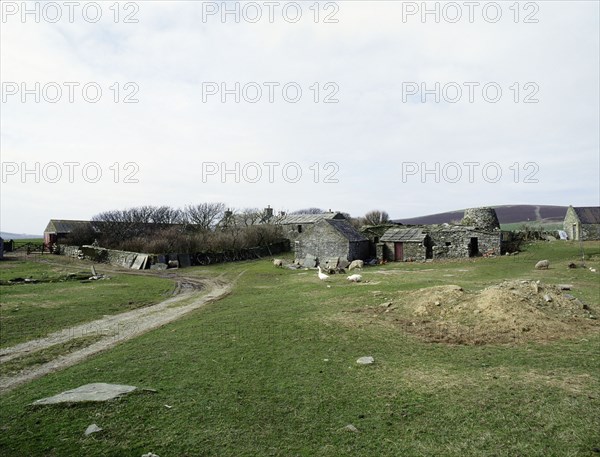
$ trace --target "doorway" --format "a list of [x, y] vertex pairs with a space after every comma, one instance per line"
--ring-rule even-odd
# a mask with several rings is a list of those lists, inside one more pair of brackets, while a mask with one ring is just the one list
[[479, 255], [478, 241], [478, 237], [472, 237], [468, 246], [469, 253], [469, 257], [474, 257]]

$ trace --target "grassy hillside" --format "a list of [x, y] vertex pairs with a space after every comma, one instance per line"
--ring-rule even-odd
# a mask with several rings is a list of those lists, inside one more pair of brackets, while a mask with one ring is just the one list
[[[411, 300], [427, 297], [433, 287], [461, 286], [470, 298], [505, 280], [542, 282], [550, 292], [552, 283], [573, 283], [572, 295], [590, 308], [585, 315], [600, 314], [598, 276], [586, 268], [566, 269], [567, 262], [580, 262], [579, 244], [555, 242], [531, 245], [523, 255], [497, 258], [426, 263], [396, 263], [364, 269], [362, 283], [350, 284], [339, 274], [323, 284], [313, 271], [278, 269], [266, 260], [186, 270], [199, 276], [238, 277], [233, 294], [177, 322], [130, 341], [87, 362], [37, 380], [0, 397], [0, 420], [4, 427], [0, 439], [1, 456], [85, 455], [90, 456], [138, 456], [151, 451], [161, 456], [438, 456], [592, 456], [600, 445], [600, 337], [592, 319], [569, 307], [560, 323], [572, 331], [549, 335], [521, 325], [531, 315], [528, 302], [506, 289], [518, 306], [512, 309], [516, 339], [505, 344], [464, 340], [464, 344], [432, 343], [420, 330], [438, 319], [437, 315], [414, 314], [420, 309]], [[92, 382], [115, 382], [157, 389], [157, 393], [141, 391], [109, 403], [39, 407], [26, 406], [36, 399]], [[585, 243], [586, 266], [600, 267], [600, 245]], [[550, 321], [564, 308], [541, 305], [533, 307]], [[548, 257], [552, 267], [546, 271], [533, 270], [533, 262]], [[94, 422], [104, 431], [84, 438], [83, 431]], [[473, 320], [476, 315], [463, 313], [459, 306], [453, 307], [456, 319]], [[361, 367], [355, 361], [362, 356], [374, 356], [375, 364]], [[482, 313], [476, 320], [501, 321], [500, 315]], [[440, 306], [427, 302], [430, 307], [451, 310], [445, 296]], [[495, 311], [501, 311], [504, 305], [498, 301]], [[346, 429], [352, 423], [357, 432]]]
[[[505, 205], [495, 207], [498, 218], [501, 224], [522, 224], [527, 223], [531, 224], [535, 222], [546, 223], [561, 223], [565, 216], [567, 210], [567, 206], [535, 205]], [[415, 224], [435, 224], [448, 223], [461, 220], [465, 210], [458, 210], [456, 211], [448, 212], [412, 218], [401, 218], [395, 220], [408, 225]]]

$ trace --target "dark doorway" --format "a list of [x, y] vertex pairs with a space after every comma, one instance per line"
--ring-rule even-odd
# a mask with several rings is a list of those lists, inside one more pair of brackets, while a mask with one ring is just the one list
[[427, 234], [423, 242], [424, 245], [426, 250], [425, 253], [425, 258], [428, 259], [433, 259], [433, 243], [430, 238]]
[[469, 250], [469, 257], [474, 257], [479, 255], [478, 241], [478, 237], [472, 237], [468, 246]]
[[395, 261], [402, 261], [404, 260], [403, 251], [403, 244], [402, 242], [399, 242], [395, 243]]

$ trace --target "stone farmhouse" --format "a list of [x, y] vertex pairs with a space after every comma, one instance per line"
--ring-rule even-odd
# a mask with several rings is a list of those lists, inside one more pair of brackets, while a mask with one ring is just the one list
[[369, 240], [356, 229], [352, 225], [349, 221], [344, 218], [340, 219], [332, 218], [324, 218], [319, 221], [312, 224], [309, 230], [303, 231], [297, 236], [293, 243], [293, 247], [296, 259], [301, 260], [309, 256], [315, 257], [322, 262], [326, 259], [332, 259], [336, 258], [343, 259], [350, 261], [358, 259], [365, 260], [369, 255]]
[[569, 206], [563, 224], [564, 230], [570, 240], [579, 240], [583, 241], [590, 240], [600, 240], [600, 207], [577, 207]]

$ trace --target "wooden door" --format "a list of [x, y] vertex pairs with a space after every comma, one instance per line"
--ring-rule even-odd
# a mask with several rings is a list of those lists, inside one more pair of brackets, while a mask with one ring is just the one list
[[401, 242], [396, 242], [395, 245], [395, 261], [402, 261], [404, 260], [403, 251], [403, 243]]

